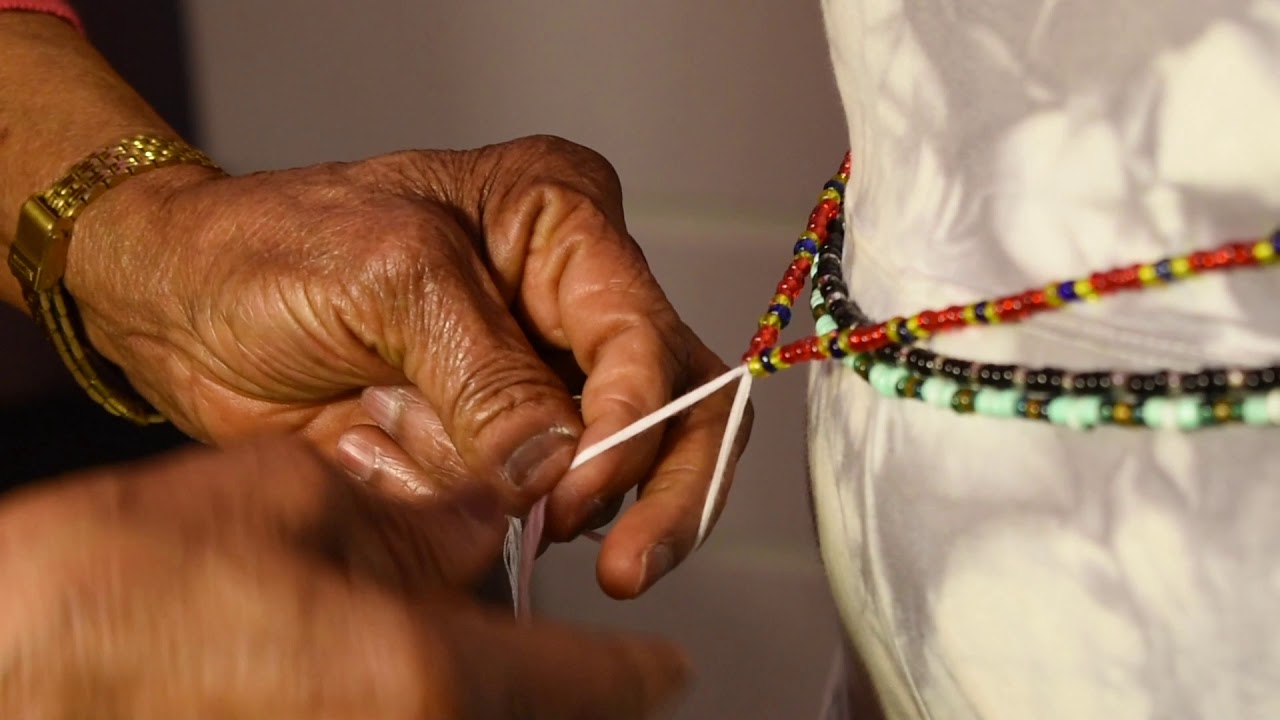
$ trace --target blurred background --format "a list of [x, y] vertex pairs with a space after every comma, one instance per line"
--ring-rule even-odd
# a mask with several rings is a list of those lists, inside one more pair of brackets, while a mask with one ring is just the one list
[[[554, 133], [592, 147], [612, 160], [624, 181], [629, 225], [678, 310], [723, 358], [737, 358], [751, 334], [816, 196], [847, 145], [816, 1], [758, 3], [674, 0], [616, 3], [594, 1], [286, 0], [81, 0], [92, 38], [165, 115], [233, 173], [363, 157], [407, 147], [471, 147], [535, 133]], [[756, 385], [756, 430], [718, 530], [700, 553], [638, 602], [609, 601], [594, 585], [595, 546], [585, 541], [552, 549], [538, 567], [536, 603], [542, 612], [584, 623], [657, 632], [683, 641], [694, 659], [698, 683], [677, 718], [813, 718], [839, 636], [813, 538], [805, 488], [803, 371]], [[43, 351], [7, 352], [0, 370], [4, 457], [14, 458], [16, 477], [46, 475], [64, 468], [147, 452], [181, 440], [165, 429], [136, 433], [89, 406], [62, 381], [56, 359]], [[0, 317], [0, 335], [8, 348], [41, 347], [12, 316]]]

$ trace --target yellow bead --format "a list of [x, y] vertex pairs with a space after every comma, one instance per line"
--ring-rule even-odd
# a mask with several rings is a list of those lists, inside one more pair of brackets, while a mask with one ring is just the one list
[[791, 365], [783, 360], [781, 350], [780, 348], [775, 347], [770, 352], [769, 356], [770, 362], [776, 370], [782, 370], [790, 367]]
[[1269, 241], [1264, 240], [1255, 244], [1253, 248], [1253, 256], [1261, 263], [1269, 263], [1276, 260], [1276, 253], [1274, 248]]
[[1137, 273], [1139, 280], [1145, 285], [1154, 285], [1160, 283], [1160, 278], [1154, 266], [1149, 264], [1144, 264], [1139, 267]]
[[1046, 305], [1053, 307], [1057, 307], [1063, 305], [1064, 303], [1058, 292], [1058, 288], [1057, 284], [1046, 285], [1043, 291], [1044, 293]]
[[786, 295], [782, 294], [779, 294], [774, 296], [772, 300], [772, 304], [777, 304], [786, 306], [791, 307], [792, 303], [792, 299]]
[[820, 239], [814, 231], [807, 231], [802, 233], [800, 237], [802, 240], [806, 239], [810, 240], [816, 244], [820, 244]]
[[886, 337], [892, 342], [896, 343], [901, 342], [900, 329], [904, 320], [899, 317], [895, 317], [886, 322], [885, 327]]
[[997, 312], [996, 304], [992, 302], [987, 302], [983, 308], [983, 317], [988, 324], [998, 324], [1001, 320]]
[[851, 355], [856, 351], [853, 349], [850, 341], [851, 335], [850, 331], [844, 330], [837, 333], [837, 346], [847, 355]]
[[978, 324], [978, 320], [975, 308], [973, 305], [968, 305], [963, 310], [963, 318], [966, 324], [970, 325], [974, 325]]
[[906, 321], [906, 328], [911, 335], [918, 340], [926, 338], [932, 333], [926, 330], [922, 330], [919, 326], [920, 321], [918, 316], [913, 316]]
[[770, 327], [781, 328], [781, 321], [779, 317], [769, 313], [761, 318], [758, 324], [760, 328]]
[[819, 200], [820, 203], [827, 200], [836, 201], [840, 201], [841, 199], [840, 194], [833, 189], [827, 188], [821, 194]]
[[1172, 274], [1176, 277], [1183, 278], [1194, 274], [1194, 271], [1189, 260], [1184, 257], [1173, 258], [1170, 264]]
[[764, 367], [764, 365], [758, 357], [752, 357], [747, 363], [750, 374], [757, 377], [761, 377], [768, 374]]

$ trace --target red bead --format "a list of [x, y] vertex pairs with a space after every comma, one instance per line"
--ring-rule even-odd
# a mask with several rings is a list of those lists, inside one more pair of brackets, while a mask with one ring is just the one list
[[1107, 280], [1111, 286], [1118, 290], [1141, 287], [1142, 283], [1138, 273], [1138, 266], [1137, 265], [1114, 269], [1106, 273]]
[[939, 319], [940, 325], [943, 329], [952, 329], [964, 325], [963, 308], [956, 306], [952, 306], [942, 310]]
[[1199, 271], [1206, 269], [1206, 264], [1210, 256], [1209, 252], [1201, 251], [1196, 251], [1187, 258], [1189, 264], [1192, 269]]
[[1111, 290], [1111, 284], [1105, 273], [1095, 272], [1089, 276], [1089, 282], [1097, 294], [1105, 294]]
[[1206, 269], [1213, 269], [1230, 263], [1233, 256], [1233, 251], [1229, 248], [1221, 248], [1212, 251], [1206, 265]]
[[1021, 317], [1023, 306], [1021, 299], [1017, 297], [1005, 297], [996, 302], [996, 312], [998, 317], [1002, 320], [1009, 320]]
[[920, 330], [931, 331], [937, 327], [939, 322], [939, 316], [936, 311], [928, 310], [921, 313], [917, 316], [917, 323]]
[[1237, 242], [1226, 246], [1231, 250], [1233, 263], [1237, 265], [1255, 265], [1257, 260], [1252, 251], [1252, 243], [1243, 243]]

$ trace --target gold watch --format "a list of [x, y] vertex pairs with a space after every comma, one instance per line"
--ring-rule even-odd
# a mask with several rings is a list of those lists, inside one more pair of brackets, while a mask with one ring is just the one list
[[206, 155], [181, 141], [137, 135], [102, 149], [77, 163], [47, 191], [32, 196], [20, 210], [17, 228], [8, 258], [9, 267], [21, 286], [33, 319], [40, 325], [52, 341], [67, 368], [90, 397], [109, 412], [142, 425], [164, 422], [163, 417], [129, 385], [122, 371], [97, 353], [89, 344], [75, 304], [62, 283], [74, 220], [93, 200], [130, 177], [170, 165], [189, 164], [218, 168]]

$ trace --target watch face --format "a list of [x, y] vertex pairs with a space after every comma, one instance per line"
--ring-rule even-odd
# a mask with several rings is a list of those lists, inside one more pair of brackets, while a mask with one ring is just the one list
[[20, 210], [17, 228], [9, 257], [9, 266], [26, 292], [43, 292], [52, 288], [64, 275], [69, 238], [64, 222], [42, 197], [36, 196], [27, 201]]

